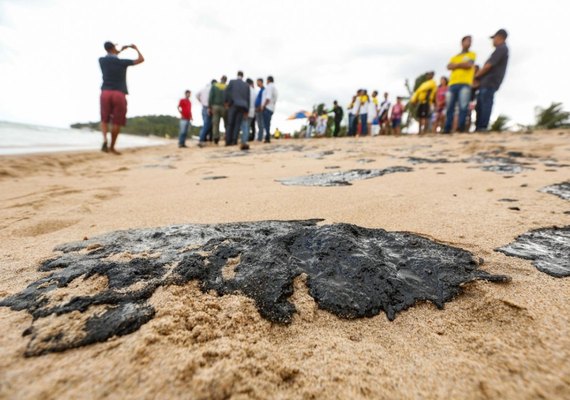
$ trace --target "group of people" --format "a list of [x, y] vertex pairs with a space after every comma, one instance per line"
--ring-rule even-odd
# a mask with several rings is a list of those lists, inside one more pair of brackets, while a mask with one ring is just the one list
[[500, 87], [505, 76], [509, 56], [509, 52], [506, 42], [508, 34], [504, 29], [500, 29], [491, 37], [495, 50], [481, 68], [476, 63], [476, 54], [471, 51], [472, 36], [464, 36], [461, 41], [461, 52], [451, 58], [446, 68], [451, 71], [449, 78], [442, 77], [438, 86], [434, 79], [434, 73], [429, 71], [426, 75], [426, 81], [421, 84], [414, 93], [411, 99], [412, 104], [417, 105], [420, 126], [419, 133], [429, 132], [434, 125], [436, 131], [441, 129], [442, 133], [450, 133], [454, 131], [468, 132], [471, 124], [471, 112], [474, 108], [476, 115], [475, 129], [478, 133], [487, 131], [490, 121], [494, 100], [494, 95]]
[[[445, 133], [469, 131], [471, 123], [471, 105], [476, 113], [475, 129], [480, 132], [487, 131], [495, 96], [505, 76], [510, 51], [506, 45], [507, 33], [503, 28], [491, 36], [495, 50], [480, 69], [476, 64], [476, 54], [471, 51], [472, 36], [464, 36], [461, 41], [461, 52], [450, 58], [447, 68], [451, 72], [449, 78], [442, 77], [438, 86], [434, 78], [434, 72], [426, 72], [426, 79], [411, 96], [410, 103], [417, 107], [420, 134], [431, 131], [432, 127]], [[215, 78], [199, 92], [196, 97], [202, 106], [203, 125], [200, 132], [199, 146], [203, 147], [209, 139], [218, 145], [220, 138], [220, 120], [224, 121], [226, 146], [237, 145], [241, 129], [241, 150], [249, 150], [250, 131], [254, 131], [251, 138], [255, 139], [255, 126], [257, 125], [257, 140], [269, 143], [271, 122], [278, 96], [273, 76], [268, 76], [265, 81], [259, 77], [254, 85], [253, 79], [244, 79], [243, 71], [238, 71], [236, 79], [227, 82], [227, 76], [222, 76], [219, 83]], [[102, 151], [117, 154], [116, 143], [121, 127], [126, 124], [127, 96], [126, 74], [127, 68], [144, 62], [144, 57], [135, 45], [124, 46], [119, 50], [113, 42], [104, 42], [107, 54], [99, 59], [103, 80], [100, 99], [101, 113], [101, 127], [103, 138]], [[399, 135], [405, 108], [402, 97], [398, 97], [395, 104], [391, 104], [388, 93], [384, 93], [382, 100], [378, 99], [378, 91], [373, 91], [369, 97], [367, 89], [359, 89], [348, 106], [348, 135], [385, 134], [392, 130]], [[328, 114], [334, 114], [334, 136], [338, 136], [344, 115], [343, 109], [335, 99], [332, 110], [317, 115], [313, 113], [308, 118], [306, 137], [311, 137], [314, 128], [320, 135], [327, 131]], [[192, 114], [191, 91], [187, 90], [177, 106], [180, 116], [179, 147], [186, 147], [186, 138], [193, 119]], [[136, 60], [118, 59], [119, 53], [129, 48], [135, 49], [138, 56]], [[108, 139], [109, 130], [111, 134], [110, 143]]]
[[[270, 134], [271, 122], [278, 96], [273, 77], [269, 75], [264, 83], [262, 78], [257, 79], [256, 88], [252, 79], [248, 78], [244, 80], [244, 75], [242, 71], [238, 71], [237, 78], [228, 82], [225, 75], [221, 77], [220, 82], [214, 79], [201, 90], [196, 96], [202, 107], [203, 126], [200, 131], [199, 140], [199, 146], [203, 147], [209, 139], [218, 145], [221, 137], [220, 130], [220, 122], [224, 121], [225, 133], [225, 146], [238, 145], [239, 133], [241, 131], [241, 137], [240, 150], [249, 150], [250, 128], [258, 128], [257, 140], [261, 142], [270, 143]], [[180, 115], [180, 128], [178, 144], [181, 148], [187, 147], [185, 143], [192, 117], [190, 96], [191, 92], [187, 90], [184, 98], [180, 100], [178, 108]]]
[[348, 106], [348, 136], [362, 135], [364, 136], [370, 134], [374, 135], [383, 134], [387, 134], [392, 128], [396, 134], [400, 134], [400, 129], [404, 108], [401, 97], [397, 97], [396, 103], [393, 106], [389, 98], [389, 94], [385, 92], [381, 101], [378, 98], [378, 91], [374, 90], [369, 97], [367, 89], [359, 89], [352, 98]]

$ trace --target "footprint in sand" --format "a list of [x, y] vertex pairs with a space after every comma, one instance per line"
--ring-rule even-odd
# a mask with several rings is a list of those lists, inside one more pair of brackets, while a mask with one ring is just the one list
[[30, 226], [18, 229], [12, 232], [16, 235], [27, 237], [33, 237], [57, 231], [66, 228], [75, 224], [80, 221], [79, 219], [67, 220], [56, 219], [52, 220], [45, 220]]

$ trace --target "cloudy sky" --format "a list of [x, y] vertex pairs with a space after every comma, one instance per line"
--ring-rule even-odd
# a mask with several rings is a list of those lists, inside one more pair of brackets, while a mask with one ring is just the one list
[[[494, 117], [502, 112], [518, 123], [533, 123], [535, 106], [561, 100], [570, 109], [567, 39], [568, 0], [544, 0], [537, 2], [486, 1], [469, 2], [447, 1], [381, 1], [291, 0], [286, 2], [249, 0], [232, 1], [132, 0], [0, 0], [0, 120], [64, 127], [74, 122], [98, 121], [101, 75], [97, 59], [104, 54], [102, 43], [109, 39], [121, 45], [136, 43], [147, 61], [128, 70], [129, 116], [156, 114], [177, 115], [176, 106], [186, 87], [196, 93], [210, 80], [226, 74], [231, 78], [241, 68], [249, 78], [274, 75], [279, 94], [274, 126], [289, 128], [283, 121], [289, 114], [321, 102], [330, 103], [337, 98], [345, 106], [356, 87], [389, 92], [393, 97], [406, 94], [404, 82], [427, 70], [435, 70], [438, 77], [446, 73], [445, 67], [450, 57], [459, 51], [459, 39], [466, 34], [474, 35], [473, 49], [482, 65], [493, 50], [489, 36], [502, 27], [509, 31], [510, 61], [505, 82], [497, 95]], [[200, 106], [194, 101], [195, 123], [201, 124]], [[126, 58], [136, 58], [136, 54], [131, 49], [120, 56]]]

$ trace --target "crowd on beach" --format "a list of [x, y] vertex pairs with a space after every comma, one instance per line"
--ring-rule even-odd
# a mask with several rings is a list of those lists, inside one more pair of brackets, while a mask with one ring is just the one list
[[[500, 29], [491, 37], [495, 50], [481, 68], [476, 63], [476, 54], [471, 50], [472, 36], [466, 36], [461, 39], [461, 51], [450, 59], [447, 65], [450, 75], [441, 77], [438, 85], [433, 71], [425, 73], [422, 82], [409, 97], [398, 96], [393, 105], [389, 98], [389, 93], [383, 93], [382, 99], [378, 98], [379, 92], [375, 89], [369, 97], [367, 89], [359, 89], [352, 98], [347, 108], [348, 118], [347, 136], [360, 136], [386, 134], [401, 134], [404, 112], [415, 113], [419, 122], [419, 134], [430, 132], [452, 133], [470, 131], [475, 111], [475, 130], [482, 133], [488, 129], [495, 94], [501, 85], [505, 75], [509, 56], [509, 51], [506, 43], [507, 31]], [[203, 125], [199, 137], [199, 146], [204, 147], [209, 140], [218, 145], [221, 138], [220, 121], [224, 121], [226, 146], [237, 145], [241, 135], [240, 149], [249, 150], [249, 141], [256, 140], [271, 143], [271, 121], [279, 95], [272, 75], [265, 79], [259, 78], [254, 82], [251, 78], [244, 79], [243, 71], [238, 71], [236, 78], [228, 81], [225, 75], [218, 81], [214, 79], [198, 92], [196, 97], [202, 108]], [[101, 127], [103, 135], [102, 151], [119, 154], [115, 148], [116, 140], [121, 128], [126, 122], [126, 70], [130, 66], [142, 63], [145, 59], [135, 45], [123, 46], [119, 51], [112, 42], [105, 42], [106, 56], [99, 59], [103, 77], [101, 97]], [[331, 109], [301, 115], [308, 120], [304, 137], [325, 136], [329, 123], [329, 115], [333, 114], [333, 136], [339, 136], [345, 111], [335, 100]], [[187, 89], [184, 97], [179, 101], [180, 125], [178, 144], [179, 148], [186, 148], [186, 138], [193, 119], [192, 114], [191, 91]], [[139, 57], [135, 60], [118, 59], [118, 54], [128, 48], [134, 49]], [[110, 146], [106, 139], [112, 122]], [[408, 105], [402, 102], [409, 98]]]

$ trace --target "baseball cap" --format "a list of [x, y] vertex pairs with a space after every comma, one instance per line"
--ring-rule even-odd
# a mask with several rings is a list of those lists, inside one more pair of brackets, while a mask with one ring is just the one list
[[494, 38], [496, 36], [502, 36], [506, 39], [508, 35], [506, 30], [504, 29], [499, 29], [494, 35], [489, 38]]

